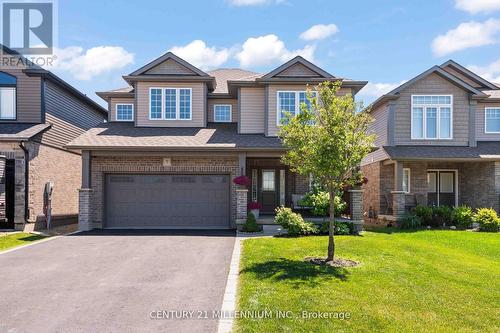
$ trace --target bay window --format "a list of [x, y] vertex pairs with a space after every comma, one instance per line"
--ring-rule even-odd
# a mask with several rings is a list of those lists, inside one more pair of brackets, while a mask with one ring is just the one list
[[453, 135], [452, 130], [453, 119], [452, 114], [452, 95], [412, 95], [411, 100], [411, 139], [429, 139], [433, 140], [438, 139], [451, 139]]
[[[285, 118], [287, 113], [290, 113], [292, 117], [300, 113], [301, 106], [304, 102], [309, 110], [311, 108], [311, 104], [307, 96], [307, 91], [278, 91], [277, 96], [277, 125], [280, 125]], [[316, 91], [311, 92], [312, 97], [316, 97]]]

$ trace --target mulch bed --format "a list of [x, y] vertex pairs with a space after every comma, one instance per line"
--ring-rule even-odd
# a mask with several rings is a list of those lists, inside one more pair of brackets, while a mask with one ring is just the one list
[[359, 266], [360, 263], [352, 260], [335, 257], [332, 261], [327, 261], [326, 258], [322, 257], [306, 257], [304, 260], [307, 262], [314, 264], [323, 266], [342, 267], [354, 267]]

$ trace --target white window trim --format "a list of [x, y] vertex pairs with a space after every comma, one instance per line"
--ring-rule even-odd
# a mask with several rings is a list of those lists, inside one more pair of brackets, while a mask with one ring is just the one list
[[500, 106], [498, 107], [485, 107], [484, 114], [484, 133], [487, 134], [500, 134], [500, 131], [487, 131], [487, 111], [490, 110], [500, 110]]
[[0, 88], [6, 88], [13, 89], [14, 93], [13, 113], [13, 117], [2, 117], [0, 111], [0, 121], [6, 121], [17, 120], [17, 83], [16, 86], [0, 86]]
[[[299, 99], [300, 101], [300, 93], [306, 93], [307, 95], [307, 90], [280, 90], [276, 92], [276, 116], [277, 126], [281, 126], [281, 121], [280, 117], [281, 113], [280, 104], [280, 99], [279, 97], [280, 93], [294, 93], [295, 95], [295, 115], [299, 114], [301, 111], [300, 104]], [[317, 95], [317, 91], [312, 91], [312, 93]]]
[[[148, 102], [149, 104], [149, 112], [148, 119], [152, 121], [162, 120], [165, 121], [191, 121], [193, 116], [192, 93], [192, 88], [184, 87], [150, 87], [149, 90]], [[170, 118], [165, 118], [166, 98], [166, 89], [171, 89], [176, 90], [176, 119]], [[162, 99], [161, 112], [161, 118], [151, 118], [151, 91], [154, 89], [160, 89], [162, 92], [161, 101]], [[190, 90], [190, 100], [189, 98], [190, 106], [190, 118], [180, 118], [180, 90]]]
[[[132, 103], [116, 103], [115, 106], [115, 121], [122, 122], [129, 122], [134, 121], [134, 104]], [[129, 104], [132, 108], [132, 118], [129, 120], [118, 119], [118, 106], [128, 106]]]
[[403, 168], [403, 180], [404, 178], [404, 172], [407, 171], [408, 171], [408, 190], [404, 192], [407, 193], [411, 193], [411, 169], [409, 168]]
[[[413, 94], [409, 97], [411, 98], [410, 102], [411, 114], [410, 124], [411, 138], [413, 140], [431, 140], [435, 141], [440, 140], [453, 140], [453, 95], [445, 94]], [[440, 138], [440, 107], [450, 107], [450, 134], [451, 134], [449, 138]], [[437, 115], [436, 113], [437, 121], [436, 127], [437, 134], [437, 138], [427, 138], [427, 123], [426, 108], [437, 108]], [[413, 96], [419, 97], [420, 96], [443, 96], [450, 97], [450, 104], [413, 104]], [[413, 130], [413, 117], [414, 113], [413, 109], [416, 107], [420, 107], [423, 108], [423, 138], [415, 137]]]
[[[225, 123], [232, 122], [232, 105], [230, 104], [214, 104], [213, 109], [213, 120], [214, 122], [218, 122]], [[229, 119], [228, 121], [224, 121], [216, 120], [216, 115], [215, 111], [217, 106], [229, 106]]]

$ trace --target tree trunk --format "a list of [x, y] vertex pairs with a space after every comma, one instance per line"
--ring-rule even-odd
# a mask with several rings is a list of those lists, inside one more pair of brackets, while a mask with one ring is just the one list
[[335, 248], [334, 231], [335, 205], [334, 201], [335, 197], [335, 193], [331, 188], [329, 191], [330, 196], [329, 215], [330, 215], [329, 222], [329, 231], [328, 250], [327, 261], [333, 261], [334, 257]]

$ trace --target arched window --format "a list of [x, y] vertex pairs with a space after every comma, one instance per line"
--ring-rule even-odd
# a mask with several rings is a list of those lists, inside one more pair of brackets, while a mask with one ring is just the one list
[[12, 120], [16, 119], [16, 92], [17, 80], [15, 76], [9, 74], [4, 72], [0, 72], [0, 120]]

